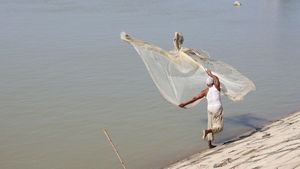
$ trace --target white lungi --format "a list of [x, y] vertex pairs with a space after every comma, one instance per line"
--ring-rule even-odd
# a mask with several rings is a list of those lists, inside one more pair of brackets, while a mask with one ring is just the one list
[[207, 134], [207, 137], [206, 137], [208, 141], [213, 141], [214, 139], [214, 134], [216, 134], [222, 131], [224, 126], [223, 113], [223, 107], [221, 106], [208, 106], [208, 128], [206, 129], [211, 129], [212, 131], [212, 133]]

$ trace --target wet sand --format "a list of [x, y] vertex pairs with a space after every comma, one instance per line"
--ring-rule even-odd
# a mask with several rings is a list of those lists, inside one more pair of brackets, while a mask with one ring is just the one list
[[167, 167], [164, 169], [195, 169], [218, 168], [241, 169], [248, 169], [271, 168], [269, 169], [280, 168], [285, 169], [300, 168], [300, 112], [296, 112], [280, 120], [278, 120], [260, 129], [246, 134], [216, 147], [216, 148], [207, 150], [194, 155]]

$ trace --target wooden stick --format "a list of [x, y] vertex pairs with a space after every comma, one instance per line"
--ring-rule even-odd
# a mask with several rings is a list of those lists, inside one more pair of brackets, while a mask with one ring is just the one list
[[118, 152], [118, 151], [112, 141], [109, 135], [106, 130], [107, 129], [103, 129], [103, 131], [107, 138], [113, 148], [113, 149], [117, 156], [120, 162], [124, 169], [126, 169], [125, 164], [122, 159], [119, 153]]

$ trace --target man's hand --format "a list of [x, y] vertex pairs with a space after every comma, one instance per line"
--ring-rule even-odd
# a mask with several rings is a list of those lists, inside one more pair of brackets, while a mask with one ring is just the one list
[[181, 103], [179, 106], [179, 107], [184, 108], [185, 108], [185, 104]]
[[212, 76], [212, 73], [210, 69], [207, 69], [206, 72], [209, 76]]

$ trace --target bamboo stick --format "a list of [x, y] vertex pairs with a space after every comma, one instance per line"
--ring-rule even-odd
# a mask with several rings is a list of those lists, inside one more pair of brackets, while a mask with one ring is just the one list
[[105, 130], [107, 129], [103, 129], [103, 131], [111, 145], [119, 160], [123, 168], [126, 169], [125, 164], [122, 159], [118, 151], [112, 141], [112, 140], [109, 135], [107, 131]]

